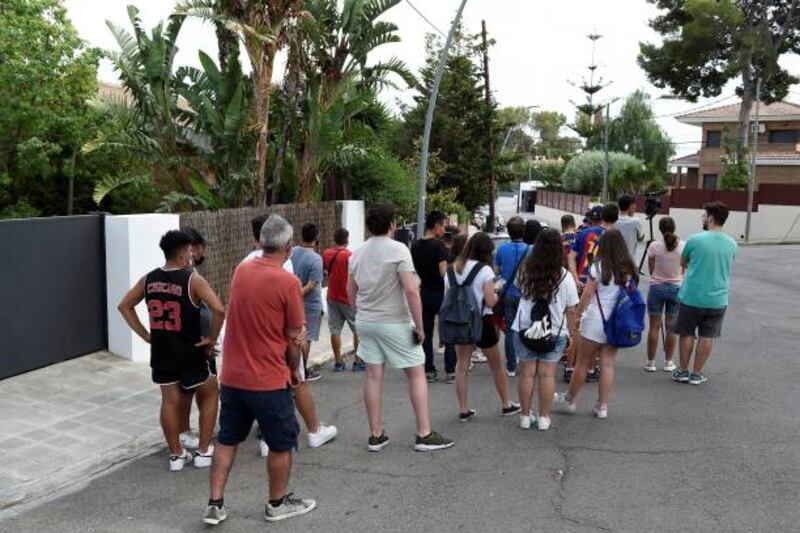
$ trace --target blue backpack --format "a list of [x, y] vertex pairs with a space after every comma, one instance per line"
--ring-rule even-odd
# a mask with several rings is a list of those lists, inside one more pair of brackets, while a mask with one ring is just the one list
[[615, 347], [622, 348], [634, 347], [641, 342], [645, 328], [646, 303], [641, 292], [638, 288], [636, 281], [632, 280], [620, 287], [614, 307], [608, 318], [604, 315], [598, 292], [595, 293], [603, 322], [608, 344]]

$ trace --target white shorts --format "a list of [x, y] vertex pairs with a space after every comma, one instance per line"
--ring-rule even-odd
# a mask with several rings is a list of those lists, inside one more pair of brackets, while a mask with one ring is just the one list
[[606, 344], [607, 339], [601, 317], [587, 312], [582, 316], [580, 324], [580, 333], [581, 337], [600, 344]]

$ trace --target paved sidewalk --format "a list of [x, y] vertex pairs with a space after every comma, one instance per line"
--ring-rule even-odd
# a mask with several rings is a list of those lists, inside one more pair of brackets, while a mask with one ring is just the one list
[[[164, 445], [158, 419], [160, 392], [150, 379], [150, 369], [146, 363], [133, 363], [105, 352], [99, 352], [0, 381], [0, 518], [55, 497], [66, 490], [74, 490], [95, 478], [132, 460], [153, 453]], [[321, 365], [332, 359], [327, 322], [324, 318], [319, 343], [312, 344], [311, 365]], [[352, 348], [352, 337], [345, 327], [343, 342], [345, 353]], [[196, 427], [196, 407], [193, 411], [193, 427]]]

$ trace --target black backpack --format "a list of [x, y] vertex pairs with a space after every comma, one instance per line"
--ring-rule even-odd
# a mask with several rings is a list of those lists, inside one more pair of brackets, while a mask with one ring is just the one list
[[440, 336], [443, 343], [461, 345], [473, 344], [481, 340], [483, 321], [483, 300], [478, 302], [471, 286], [476, 276], [485, 265], [479, 261], [472, 269], [462, 284], [458, 284], [453, 266], [449, 267], [447, 272], [449, 283], [449, 287], [439, 312], [440, 326]]
[[[531, 326], [524, 330], [518, 332], [522, 344], [530, 350], [539, 353], [548, 353], [554, 351], [564, 325], [565, 317], [563, 317], [558, 331], [554, 336], [551, 328], [552, 320], [549, 306], [550, 302], [542, 297], [535, 300], [531, 310]], [[529, 329], [536, 327], [538, 329], [536, 338], [531, 338], [526, 335]], [[562, 282], [566, 276], [562, 277], [552, 294], [551, 299], [555, 298]]]

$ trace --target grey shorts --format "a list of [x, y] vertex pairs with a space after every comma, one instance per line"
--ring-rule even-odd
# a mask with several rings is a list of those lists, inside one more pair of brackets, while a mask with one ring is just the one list
[[347, 304], [328, 300], [327, 302], [329, 330], [331, 336], [340, 336], [346, 321], [352, 333], [356, 335], [355, 313], [354, 309]]
[[312, 342], [316, 342], [319, 340], [321, 325], [322, 313], [322, 309], [309, 308], [305, 307], [306, 329], [306, 340]]
[[679, 306], [677, 319], [673, 329], [674, 333], [680, 336], [698, 336], [706, 338], [717, 338], [721, 336], [721, 331], [724, 318], [727, 308], [717, 309], [702, 308], [689, 306], [681, 303]]

